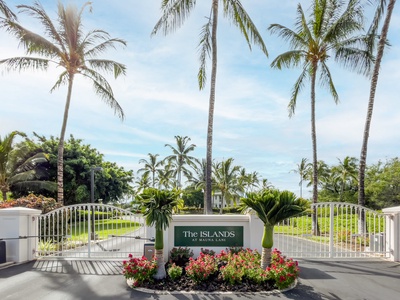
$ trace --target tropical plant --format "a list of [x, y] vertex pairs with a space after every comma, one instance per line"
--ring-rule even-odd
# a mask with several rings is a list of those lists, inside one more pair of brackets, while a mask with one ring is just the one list
[[307, 175], [310, 171], [311, 166], [312, 168], [312, 163], [308, 163], [308, 159], [306, 158], [302, 158], [301, 162], [298, 164], [297, 165], [297, 169], [293, 169], [292, 171], [298, 174], [299, 174], [300, 179], [299, 183], [300, 191], [300, 197], [302, 197], [303, 193], [302, 194], [303, 186], [303, 180], [305, 180], [307, 176]]
[[153, 276], [157, 279], [162, 279], [166, 277], [165, 263], [163, 253], [164, 243], [163, 232], [167, 229], [172, 218], [173, 210], [178, 204], [179, 193], [175, 190], [171, 191], [154, 189], [154, 188], [144, 190], [138, 197], [141, 202], [142, 210], [147, 226], [155, 226], [155, 255], [157, 263], [157, 273]]
[[[385, 4], [387, 3], [387, 10], [384, 22], [379, 38], [375, 64], [372, 73], [368, 106], [364, 129], [363, 139], [359, 163], [359, 168], [358, 181], [359, 185], [358, 200], [358, 205], [365, 206], [365, 176], [368, 142], [375, 99], [375, 95], [379, 76], [379, 72], [381, 69], [381, 64], [387, 39], [392, 14], [396, 1], [397, 0], [375, 0], [378, 4], [376, 11], [375, 16], [368, 32], [373, 40], [376, 36], [380, 21], [385, 11]], [[360, 226], [360, 232], [364, 227], [361, 223], [364, 222], [365, 217], [362, 213]], [[375, 45], [371, 42], [371, 46]]]
[[[207, 132], [206, 174], [205, 202], [204, 205], [206, 214], [212, 214], [211, 200], [212, 190], [212, 156], [213, 124], [216, 84], [217, 62], [217, 33], [219, 2], [223, 3], [224, 16], [228, 17], [233, 24], [238, 27], [245, 38], [250, 48], [252, 44], [258, 45], [263, 52], [267, 57], [268, 54], [262, 38], [252, 20], [243, 7], [240, 0], [210, 0], [211, 5], [210, 16], [206, 18], [207, 22], [203, 25], [200, 36], [200, 41], [198, 46], [200, 51], [200, 66], [198, 74], [198, 82], [200, 90], [204, 89], [207, 78], [206, 71], [206, 66], [207, 58], [211, 57], [212, 70], [211, 71], [211, 83], [209, 101], [209, 108]], [[174, 31], [182, 25], [196, 5], [196, 1], [188, 0], [162, 0], [161, 4], [162, 16], [156, 24], [152, 33], [153, 35], [162, 30], [165, 35]]]
[[206, 160], [204, 159], [198, 160], [200, 159], [195, 158], [191, 164], [191, 166], [193, 170], [188, 178], [188, 182], [193, 185], [195, 189], [204, 191], [205, 190], [206, 182], [205, 175], [206, 177]]
[[274, 243], [273, 234], [275, 225], [282, 221], [291, 217], [298, 216], [309, 212], [309, 208], [310, 206], [308, 201], [302, 198], [297, 198], [295, 194], [289, 191], [269, 190], [265, 190], [257, 193], [249, 193], [246, 198], [241, 198], [241, 208], [243, 212], [247, 212], [249, 209], [253, 210], [264, 224], [264, 230], [262, 240], [262, 245], [261, 268], [266, 269], [271, 263], [271, 251]]
[[[12, 176], [9, 179], [10, 189], [12, 192], [14, 197], [25, 195], [31, 192], [38, 194], [54, 195], [57, 191], [57, 186], [56, 182], [51, 180], [50, 170], [51, 166], [49, 162], [49, 155], [43, 152], [39, 152], [30, 156], [24, 157], [14, 171]], [[24, 143], [19, 144], [23, 145]]]
[[14, 168], [11, 164], [11, 154], [13, 150], [13, 143], [16, 136], [20, 136], [24, 137], [27, 136], [23, 133], [18, 131], [14, 131], [9, 134], [0, 139], [0, 190], [2, 194], [3, 201], [7, 200], [7, 193], [10, 189], [9, 179], [12, 175], [12, 172]]
[[337, 167], [333, 169], [333, 174], [334, 172], [340, 182], [340, 196], [339, 201], [343, 201], [344, 192], [348, 186], [349, 189], [353, 186], [356, 186], [355, 182], [357, 182], [357, 176], [358, 170], [357, 159], [353, 157], [346, 156], [343, 160], [343, 161], [339, 159], [339, 164]]
[[[347, 2], [339, 0], [321, 0], [312, 2], [310, 18], [307, 22], [302, 6], [298, 4], [295, 31], [279, 24], [271, 24], [268, 29], [290, 43], [291, 50], [281, 54], [271, 62], [271, 67], [280, 69], [300, 66], [302, 71], [294, 85], [288, 107], [290, 117], [294, 114], [298, 96], [304, 86], [306, 80], [309, 79], [311, 84], [311, 131], [313, 158], [312, 164], [313, 170], [313, 202], [318, 203], [317, 141], [315, 115], [316, 93], [316, 79], [319, 72], [322, 87], [327, 87], [335, 102], [338, 103], [339, 99], [330, 70], [327, 64], [330, 57], [334, 57], [335, 61], [349, 69], [367, 75], [372, 67], [373, 57], [368, 46], [367, 39], [362, 33], [364, 21], [363, 7], [360, 0], [351, 0]], [[314, 233], [318, 231], [315, 219], [313, 223]]]
[[233, 199], [235, 202], [235, 197], [239, 197], [239, 193], [242, 189], [238, 182], [238, 175], [240, 170], [240, 166], [233, 166], [233, 157], [218, 163], [214, 167], [214, 177], [215, 181], [214, 185], [215, 191], [219, 191], [221, 194], [221, 199], [220, 214], [222, 214], [224, 206], [224, 201], [229, 202]]
[[258, 186], [259, 182], [259, 175], [257, 172], [247, 173], [245, 168], [241, 168], [239, 172], [238, 179], [238, 183], [241, 188], [245, 193], [250, 192], [254, 192], [254, 189]]
[[150, 160], [142, 159], [139, 160], [139, 164], [144, 164], [144, 167], [139, 169], [137, 173], [142, 173], [142, 175], [151, 175], [152, 183], [151, 183], [153, 188], [155, 188], [156, 180], [156, 176], [161, 168], [161, 167], [163, 163], [162, 161], [157, 161], [157, 156], [158, 158], [159, 154], [154, 154], [148, 153], [149, 159]]
[[164, 161], [164, 168], [161, 168], [157, 170], [158, 174], [158, 180], [157, 178], [158, 183], [158, 187], [161, 189], [162, 188], [166, 189], [177, 188], [179, 185], [175, 178], [174, 173], [176, 173], [176, 170], [171, 162], [167, 161]]
[[165, 160], [171, 163], [175, 166], [175, 175], [178, 186], [178, 188], [182, 188], [182, 173], [187, 174], [185, 175], [190, 176], [190, 170], [185, 166], [191, 164], [195, 157], [188, 155], [195, 149], [196, 145], [192, 144], [188, 145], [191, 139], [187, 136], [184, 137], [180, 136], [175, 136], [177, 146], [176, 148], [168, 143], [164, 145], [172, 150], [173, 154], [166, 157]]
[[[127, 45], [123, 39], [111, 38], [107, 32], [97, 29], [89, 31], [87, 34], [83, 34], [82, 15], [86, 8], [91, 6], [91, 2], [86, 2], [79, 11], [73, 4], [64, 7], [62, 3], [58, 2], [58, 27], [49, 17], [40, 2], [35, 1], [33, 6], [25, 5], [18, 5], [19, 11], [39, 20], [44, 28], [45, 35], [41, 36], [25, 28], [15, 21], [8, 19], [2, 22], [7, 31], [16, 37], [25, 48], [28, 56], [22, 57], [16, 57], [0, 60], [0, 64], [5, 66], [8, 71], [14, 70], [18, 71], [26, 69], [41, 70], [47, 70], [52, 63], [63, 70], [50, 91], [54, 91], [62, 85], [67, 85], [68, 89], [59, 141], [57, 172], [58, 195], [57, 199], [60, 203], [64, 203], [63, 183], [64, 165], [63, 161], [64, 147], [64, 141], [73, 86], [75, 76], [79, 74], [91, 80], [96, 94], [111, 107], [122, 121], [124, 117], [124, 112], [115, 98], [110, 84], [98, 71], [108, 72], [113, 74], [115, 78], [125, 74], [125, 66], [112, 60], [95, 58], [109, 48], [115, 48], [116, 44]], [[33, 53], [40, 57], [32, 57]]]

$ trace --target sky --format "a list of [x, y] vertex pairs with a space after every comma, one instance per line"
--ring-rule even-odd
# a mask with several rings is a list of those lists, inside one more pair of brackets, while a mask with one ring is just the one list
[[[148, 153], [159, 154], [161, 159], [172, 153], [165, 144], [175, 145], [175, 136], [188, 136], [196, 147], [191, 155], [205, 159], [210, 82], [202, 92], [198, 90], [197, 75], [199, 64], [197, 47], [201, 27], [209, 14], [211, 1], [199, 0], [191, 14], [180, 29], [166, 36], [161, 33], [151, 37], [152, 29], [161, 16], [161, 0], [92, 0], [92, 13], [87, 9], [83, 15], [84, 30], [101, 29], [107, 31], [110, 35], [127, 41], [127, 46], [108, 50], [101, 58], [111, 59], [126, 65], [128, 75], [116, 79], [107, 76], [117, 100], [124, 110], [126, 119], [122, 122], [104, 102], [95, 94], [89, 81], [78, 75], [75, 79], [66, 135], [81, 139], [104, 155], [104, 159], [136, 172], [141, 166], [139, 160], [148, 158]], [[247, 172], [257, 172], [276, 187], [299, 193], [299, 177], [294, 171], [303, 157], [312, 162], [311, 124], [310, 119], [310, 86], [306, 85], [298, 99], [295, 115], [289, 119], [287, 107], [293, 85], [300, 73], [299, 69], [272, 70], [270, 63], [280, 54], [289, 50], [288, 44], [266, 30], [270, 24], [277, 23], [294, 29], [297, 4], [301, 4], [308, 16], [309, 0], [270, 1], [266, 0], [241, 0], [243, 5], [262, 35], [269, 54], [268, 58], [255, 46], [250, 50], [237, 28], [220, 12], [218, 27], [218, 63], [213, 144], [213, 159], [219, 161], [232, 157], [235, 164], [244, 167]], [[328, 92], [319, 86], [316, 91], [316, 116], [318, 159], [332, 166], [347, 156], [359, 158], [365, 122], [370, 85], [368, 78], [338, 67], [332, 59], [328, 62], [341, 103], [336, 105]], [[51, 68], [46, 72], [40, 71], [6, 72], [0, 68], [0, 87], [2, 92], [0, 110], [0, 137], [18, 129], [32, 136], [32, 131], [45, 136], [59, 136], [67, 91], [66, 85], [50, 93], [61, 69]], [[389, 36], [391, 46], [385, 53], [379, 78], [368, 146], [367, 165], [399, 156], [400, 142], [400, 110], [399, 93], [400, 71], [400, 19], [399, 6], [395, 6]], [[17, 40], [4, 31], [0, 31], [0, 59], [26, 55]], [[22, 25], [38, 33], [44, 33], [37, 20], [25, 15], [18, 15]], [[56, 20], [57, 1], [41, 0], [42, 4], [52, 19]], [[33, 0], [7, 0], [8, 6], [15, 11], [18, 4], [33, 5]], [[86, 1], [77, 0], [63, 3], [74, 3], [79, 9]], [[208, 79], [212, 71], [208, 67]]]

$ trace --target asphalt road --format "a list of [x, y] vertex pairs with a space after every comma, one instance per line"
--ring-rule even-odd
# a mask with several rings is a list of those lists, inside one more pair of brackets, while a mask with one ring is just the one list
[[150, 294], [128, 288], [124, 279], [120, 274], [121, 268], [119, 262], [107, 261], [37, 261], [0, 269], [0, 299], [5, 300], [18, 300], [22, 299], [37, 300], [52, 300], [71, 299], [79, 300], [100, 299], [177, 300], [239, 300], [276, 299], [339, 300], [396, 300], [400, 299], [400, 264], [381, 260], [373, 260], [361, 259], [359, 260], [299, 260], [301, 274], [298, 285], [293, 289], [287, 292], [269, 295], [265, 294], [182, 294], [166, 295]]

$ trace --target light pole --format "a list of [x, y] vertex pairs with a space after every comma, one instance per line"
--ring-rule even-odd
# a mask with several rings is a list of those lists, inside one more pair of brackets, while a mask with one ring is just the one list
[[[94, 172], [97, 171], [101, 171], [103, 170], [102, 167], [91, 167], [91, 203], [94, 204]], [[91, 227], [92, 227], [91, 238], [92, 240], [96, 240], [95, 227], [95, 208], [93, 204], [92, 206], [92, 213], [91, 220], [92, 218]]]

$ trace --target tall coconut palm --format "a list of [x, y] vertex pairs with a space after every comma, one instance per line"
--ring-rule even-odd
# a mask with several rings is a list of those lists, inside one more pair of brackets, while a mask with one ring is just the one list
[[297, 169], [293, 169], [292, 171], [298, 174], [299, 174], [300, 179], [299, 183], [300, 191], [300, 196], [302, 199], [303, 180], [305, 180], [307, 175], [308, 174], [311, 167], [312, 167], [312, 163], [308, 163], [308, 159], [306, 158], [302, 158], [301, 162], [298, 164], [297, 165]]
[[0, 139], [0, 190], [2, 194], [3, 201], [7, 200], [7, 193], [10, 189], [9, 179], [12, 175], [13, 166], [10, 165], [11, 159], [11, 154], [13, 150], [13, 143], [16, 136], [21, 136], [23, 137], [27, 136], [23, 133], [18, 131], [14, 131], [9, 134]]
[[[358, 205], [365, 206], [365, 176], [368, 142], [369, 137], [376, 92], [380, 69], [386, 43], [387, 43], [387, 37], [390, 25], [392, 13], [396, 2], [396, 0], [375, 0], [378, 4], [374, 19], [369, 30], [369, 34], [374, 38], [375, 37], [379, 26], [379, 22], [384, 14], [386, 4], [387, 2], [387, 10], [383, 26], [380, 32], [375, 64], [372, 73], [367, 114], [364, 129], [363, 140], [361, 150], [359, 165], [358, 184], [359, 182]], [[362, 223], [363, 223], [364, 215], [362, 215]], [[360, 231], [364, 226], [360, 225]]]
[[[250, 48], [252, 44], [258, 45], [263, 52], [267, 57], [268, 53], [261, 36], [252, 20], [243, 7], [240, 0], [209, 0], [211, 5], [210, 14], [202, 28], [200, 36], [200, 41], [198, 46], [200, 50], [200, 67], [198, 73], [198, 81], [200, 90], [204, 89], [207, 78], [206, 71], [206, 63], [211, 53], [211, 63], [212, 67], [211, 74], [211, 83], [209, 101], [209, 106], [207, 136], [206, 171], [206, 176], [205, 201], [204, 206], [207, 214], [212, 214], [211, 200], [212, 184], [212, 158], [213, 124], [216, 86], [217, 62], [217, 31], [219, 7], [219, 3], [222, 2], [224, 14], [234, 25], [238, 27], [246, 40]], [[196, 5], [196, 1], [190, 0], [162, 0], [161, 8], [162, 12], [162, 16], [155, 26], [152, 33], [153, 35], [162, 30], [165, 35], [174, 31], [181, 26], [192, 11]]]
[[179, 191], [174, 191], [160, 190], [151, 188], [144, 191], [139, 197], [142, 206], [143, 214], [145, 218], [147, 226], [155, 226], [155, 255], [157, 262], [157, 273], [155, 276], [156, 279], [162, 279], [166, 277], [165, 263], [163, 254], [164, 242], [163, 232], [169, 227], [169, 224], [172, 219], [173, 210], [179, 203]]
[[194, 171], [190, 173], [188, 177], [188, 182], [193, 185], [196, 190], [201, 190], [204, 192], [205, 187], [206, 183], [205, 177], [206, 171], [206, 160], [204, 159], [198, 160], [200, 159], [195, 158], [191, 164], [191, 166], [193, 170]]
[[144, 163], [144, 167], [139, 169], [137, 173], [142, 173], [143, 175], [147, 174], [151, 174], [152, 178], [152, 186], [154, 189], [156, 182], [156, 175], [159, 171], [162, 166], [163, 162], [161, 161], [157, 161], [157, 156], [158, 158], [159, 154], [154, 154], [148, 153], [149, 159], [149, 160], [144, 159], [140, 159], [139, 162], [140, 164]]
[[249, 193], [246, 198], [241, 198], [241, 208], [243, 212], [247, 212], [249, 209], [253, 210], [264, 224], [264, 229], [261, 244], [262, 248], [261, 267], [265, 270], [271, 263], [271, 252], [274, 242], [273, 236], [274, 226], [280, 222], [291, 217], [298, 216], [309, 212], [309, 202], [306, 200], [301, 198], [297, 198], [294, 193], [287, 191], [272, 190], [268, 189], [269, 190], [264, 190], [257, 193]]
[[238, 192], [242, 191], [242, 189], [238, 182], [238, 177], [240, 170], [240, 166], [233, 166], [233, 157], [226, 160], [218, 163], [214, 166], [214, 178], [215, 182], [214, 184], [215, 190], [221, 192], [221, 199], [220, 214], [222, 214], [225, 200], [227, 202], [233, 199], [239, 195]]
[[[1, 14], [3, 14], [5, 18], [13, 20], [16, 20], [17, 18], [15, 14], [12, 11], [6, 4], [5, 1], [1, 0], [0, 1], [0, 10]], [[4, 18], [2, 17], [0, 17], [0, 20]]]
[[191, 139], [187, 136], [184, 137], [180, 136], [175, 136], [177, 147], [175, 147], [169, 144], [164, 145], [172, 150], [173, 154], [166, 157], [165, 160], [174, 164], [175, 166], [176, 180], [180, 189], [182, 186], [182, 173], [187, 173], [185, 174], [191, 173], [185, 165], [190, 165], [194, 158], [188, 154], [195, 149], [196, 145], [192, 144], [188, 145]]
[[[301, 3], [298, 5], [297, 12], [296, 29], [292, 30], [280, 24], [271, 24], [268, 29], [290, 43], [291, 50], [280, 55], [271, 62], [271, 67], [280, 69], [300, 66], [302, 70], [294, 85], [288, 107], [290, 117], [294, 114], [298, 96], [304, 86], [306, 80], [309, 79], [311, 84], [311, 131], [313, 158], [313, 202], [318, 203], [317, 141], [315, 116], [316, 94], [316, 81], [318, 72], [322, 86], [327, 87], [335, 102], [338, 103], [339, 98], [327, 63], [330, 57], [334, 57], [335, 61], [346, 68], [367, 75], [373, 63], [373, 57], [369, 49], [366, 37], [362, 35], [364, 20], [363, 7], [360, 0], [349, 0], [347, 5], [342, 0], [316, 0], [312, 2], [310, 18], [307, 22]], [[313, 224], [316, 233], [316, 220]]]
[[[21, 44], [25, 46], [27, 56], [10, 58], [1, 60], [0, 64], [5, 66], [7, 70], [17, 70], [32, 69], [47, 70], [53, 64], [63, 70], [51, 90], [52, 91], [66, 84], [68, 88], [59, 141], [57, 169], [58, 201], [62, 204], [64, 199], [63, 190], [63, 163], [64, 141], [74, 80], [75, 76], [79, 74], [91, 81], [95, 92], [103, 101], [113, 109], [115, 114], [123, 121], [124, 113], [120, 105], [115, 98], [112, 88], [106, 79], [99, 71], [110, 73], [116, 78], [125, 74], [125, 66], [112, 60], [95, 58], [109, 48], [115, 48], [116, 44], [126, 45], [126, 41], [116, 38], [111, 38], [107, 32], [97, 29], [89, 31], [87, 34], [83, 34], [82, 15], [86, 7], [90, 7], [90, 2], [85, 3], [79, 11], [74, 5], [64, 7], [62, 3], [58, 2], [58, 24], [54, 24], [39, 2], [34, 2], [34, 6], [24, 5], [18, 5], [19, 11], [39, 20], [44, 29], [44, 36], [37, 34], [29, 30], [12, 20], [8, 20], [3, 23], [7, 30], [19, 40]], [[35, 54], [40, 57], [30, 56]]]

